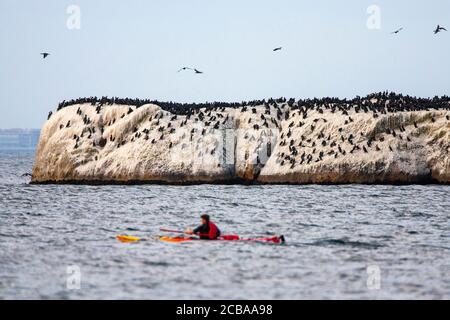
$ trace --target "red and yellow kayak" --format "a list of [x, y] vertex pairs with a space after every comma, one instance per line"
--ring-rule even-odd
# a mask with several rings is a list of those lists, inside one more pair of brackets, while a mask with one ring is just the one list
[[[257, 242], [277, 244], [283, 244], [285, 241], [284, 236], [265, 237], [247, 238], [242, 238], [236, 235], [225, 235], [220, 237], [216, 240], [204, 240], [194, 237], [180, 237], [160, 236], [159, 239], [160, 241], [172, 243], [179, 243], [193, 241], [234, 241], [253, 242]], [[117, 240], [124, 243], [129, 243], [136, 242], [144, 240], [148, 240], [148, 238], [144, 238], [132, 236], [122, 235], [117, 235]]]

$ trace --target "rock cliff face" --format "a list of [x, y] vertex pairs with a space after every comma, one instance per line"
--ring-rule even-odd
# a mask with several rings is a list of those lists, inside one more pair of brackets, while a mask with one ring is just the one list
[[[199, 108], [185, 115], [172, 113], [155, 104], [147, 104], [135, 106], [117, 104], [105, 105], [94, 103], [71, 104], [54, 113], [42, 128], [32, 175], [32, 183], [171, 183], [175, 184], [204, 183], [290, 183], [296, 184], [319, 183], [327, 184], [356, 183], [450, 183], [449, 149], [450, 145], [450, 107], [428, 108], [422, 111], [377, 111], [366, 106], [348, 105], [344, 108], [336, 108], [331, 104], [308, 107], [280, 102], [274, 102], [251, 106]], [[365, 102], [369, 105], [377, 103], [376, 99]]]

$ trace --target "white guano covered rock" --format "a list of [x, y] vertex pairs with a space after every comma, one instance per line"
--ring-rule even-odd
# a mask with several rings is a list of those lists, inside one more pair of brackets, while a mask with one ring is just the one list
[[450, 183], [449, 149], [450, 145], [450, 111], [444, 110], [397, 112], [377, 115], [350, 109], [346, 115], [341, 112], [310, 110], [306, 115], [298, 110], [291, 110], [285, 105], [248, 107], [246, 111], [239, 108], [228, 108], [212, 110], [200, 109], [190, 116], [172, 114], [151, 103], [140, 107], [113, 104], [99, 108], [91, 104], [80, 104], [63, 108], [52, 115], [42, 128], [32, 175], [32, 183], [168, 183], [177, 184], [200, 183], [288, 183], [298, 184], [317, 183], [329, 184], [348, 183]]

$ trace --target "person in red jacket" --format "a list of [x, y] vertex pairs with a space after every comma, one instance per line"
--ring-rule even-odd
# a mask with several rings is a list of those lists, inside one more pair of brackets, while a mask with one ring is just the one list
[[204, 213], [201, 217], [201, 225], [194, 229], [195, 230], [188, 229], [185, 233], [192, 235], [194, 234], [199, 236], [201, 238], [199, 239], [212, 240], [216, 240], [219, 236], [220, 238], [221, 233], [217, 226], [212, 222], [210, 220], [210, 216]]

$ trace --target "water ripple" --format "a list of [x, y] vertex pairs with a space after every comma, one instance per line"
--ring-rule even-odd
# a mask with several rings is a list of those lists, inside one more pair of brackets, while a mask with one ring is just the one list
[[[450, 238], [449, 227], [450, 207], [449, 186], [369, 186], [357, 185], [335, 186], [158, 186], [154, 185], [126, 186], [40, 186], [27, 184], [28, 180], [19, 174], [32, 170], [33, 154], [0, 153], [0, 299], [14, 298], [37, 299], [134, 299], [138, 298], [171, 299], [293, 299], [297, 298], [330, 299], [345, 298], [354, 299], [449, 298], [450, 286]], [[161, 243], [152, 237], [158, 235], [160, 226], [181, 229], [198, 224], [198, 216], [205, 212], [212, 214], [224, 233], [236, 233], [247, 236], [262, 236], [270, 234], [284, 234], [288, 241], [284, 247], [247, 243], [197, 242], [179, 244]], [[373, 291], [366, 289], [368, 265], [378, 265], [382, 273], [382, 290]], [[82, 276], [82, 290], [67, 290], [67, 266], [79, 265]], [[121, 233], [150, 237], [148, 241], [132, 244], [119, 244], [114, 236]]]

